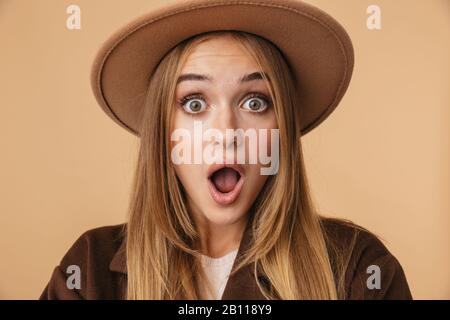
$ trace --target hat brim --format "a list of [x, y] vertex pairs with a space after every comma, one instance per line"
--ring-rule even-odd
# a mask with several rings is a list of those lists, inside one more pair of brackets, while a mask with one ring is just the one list
[[131, 22], [112, 35], [101, 47], [94, 60], [91, 71], [91, 85], [95, 96], [102, 109], [117, 123], [139, 137], [140, 118], [149, 84], [149, 78], [162, 57], [181, 41], [201, 33], [218, 30], [239, 30], [258, 35], [272, 42], [282, 51], [296, 78], [298, 99], [301, 116], [301, 132], [303, 136], [324, 121], [340, 102], [349, 84], [353, 72], [354, 56], [352, 43], [345, 29], [333, 18], [322, 10], [298, 0], [280, 0], [275, 4], [272, 0], [226, 1], [204, 0], [179, 1], [179, 2], [153, 11]]

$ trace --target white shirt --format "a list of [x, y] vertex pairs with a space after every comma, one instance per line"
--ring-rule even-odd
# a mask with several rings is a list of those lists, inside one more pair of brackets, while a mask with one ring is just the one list
[[213, 297], [207, 289], [203, 283], [202, 285], [201, 296], [202, 299], [215, 300], [220, 300], [222, 296], [230, 273], [236, 256], [239, 249], [235, 249], [224, 256], [218, 258], [214, 258], [204, 255], [201, 256], [201, 263], [204, 271], [212, 287], [213, 291]]

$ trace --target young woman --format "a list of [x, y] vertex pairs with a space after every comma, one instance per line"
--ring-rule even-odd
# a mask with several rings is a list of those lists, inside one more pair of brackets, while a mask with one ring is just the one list
[[[396, 259], [376, 237], [366, 230], [349, 222], [319, 216], [311, 202], [302, 155], [301, 137], [322, 122], [338, 104], [349, 83], [353, 65], [353, 52], [350, 40], [341, 26], [323, 11], [299, 1], [203, 1], [178, 3], [151, 13], [133, 22], [110, 38], [100, 51], [94, 64], [92, 82], [95, 94], [102, 108], [119, 124], [140, 137], [140, 147], [127, 224], [87, 230], [75, 243], [55, 269], [40, 299], [410, 299], [411, 295], [402, 268]], [[230, 129], [250, 134], [221, 140], [219, 134], [196, 140], [199, 126], [205, 131], [225, 134]], [[214, 158], [212, 162], [193, 155], [198, 149]], [[252, 156], [261, 155], [261, 149], [270, 161], [248, 161]], [[245, 154], [244, 163], [236, 161], [239, 149]], [[258, 139], [257, 149], [251, 147], [251, 137]], [[261, 173], [269, 167], [276, 168], [268, 174]], [[176, 161], [177, 155], [185, 161]]]

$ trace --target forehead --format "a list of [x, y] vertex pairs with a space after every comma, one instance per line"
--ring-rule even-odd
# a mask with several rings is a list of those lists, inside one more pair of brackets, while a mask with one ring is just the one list
[[182, 68], [182, 72], [191, 72], [206, 71], [214, 73], [215, 70], [221, 74], [227, 74], [235, 72], [239, 72], [241, 73], [247, 69], [255, 69], [259, 66], [250, 55], [240, 44], [237, 40], [228, 35], [220, 35], [216, 36], [212, 36], [195, 45], [189, 54]]

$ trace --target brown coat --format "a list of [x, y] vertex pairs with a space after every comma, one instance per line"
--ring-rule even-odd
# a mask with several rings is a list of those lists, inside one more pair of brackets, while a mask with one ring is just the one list
[[[126, 225], [121, 225], [101, 227], [85, 232], [73, 245], [63, 258], [60, 264], [56, 266], [49, 282], [42, 293], [39, 299], [124, 299], [126, 290], [126, 244], [123, 235]], [[401, 266], [397, 260], [375, 236], [368, 232], [360, 231], [350, 261], [346, 276], [345, 286], [347, 299], [412, 299], [408, 284]], [[254, 279], [251, 266], [246, 266], [228, 279], [222, 298], [224, 300], [265, 300]], [[346, 242], [351, 234], [349, 226], [335, 221], [325, 221], [324, 226], [326, 232], [341, 241]], [[76, 265], [80, 267], [81, 273], [81, 289], [67, 289], [66, 280], [69, 275], [66, 271], [69, 265]], [[381, 279], [381, 289], [368, 289], [366, 282], [369, 275], [366, 268], [371, 265], [376, 265], [380, 267]], [[240, 245], [236, 261], [248, 245], [251, 236], [250, 228], [247, 227]]]

